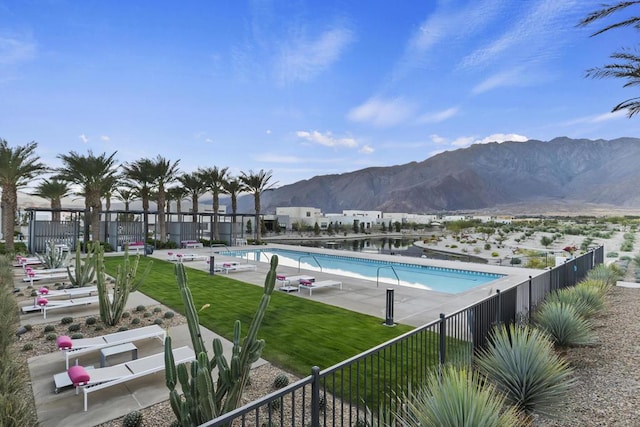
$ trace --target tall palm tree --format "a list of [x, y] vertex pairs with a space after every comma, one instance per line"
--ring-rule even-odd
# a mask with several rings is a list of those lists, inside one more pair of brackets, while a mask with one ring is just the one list
[[[181, 204], [183, 199], [189, 194], [187, 189], [182, 186], [175, 186], [167, 189], [167, 200], [174, 200], [176, 203], [176, 211], [179, 215], [181, 212]], [[181, 175], [178, 179], [180, 180]], [[166, 209], [169, 211], [169, 208]]]
[[61, 181], [54, 178], [54, 179], [49, 180], [45, 178], [35, 188], [35, 190], [32, 195], [46, 199], [50, 201], [50, 206], [52, 210], [52, 222], [59, 222], [61, 218], [61, 214], [60, 210], [62, 206], [61, 199], [69, 195], [71, 191], [67, 182]]
[[266, 171], [262, 169], [258, 172], [251, 171], [247, 172], [241, 172], [240, 180], [244, 184], [246, 191], [253, 193], [254, 197], [255, 219], [256, 240], [259, 242], [261, 239], [261, 225], [260, 220], [261, 200], [261, 194], [266, 191], [273, 188], [278, 183], [276, 182], [271, 183], [272, 175], [272, 170]]
[[123, 167], [124, 171], [124, 178], [127, 179], [136, 197], [140, 198], [142, 202], [144, 231], [144, 240], [146, 243], [148, 230], [148, 219], [149, 205], [151, 197], [154, 169], [153, 164], [150, 159], [143, 158], [131, 163], [125, 163]]
[[2, 230], [5, 241], [5, 247], [8, 252], [13, 252], [14, 248], [15, 217], [18, 206], [17, 197], [17, 190], [27, 185], [32, 179], [48, 170], [48, 169], [43, 163], [39, 162], [40, 158], [35, 153], [37, 146], [37, 142], [30, 142], [23, 146], [9, 147], [8, 142], [2, 138], [0, 141], [0, 186], [2, 189], [2, 195], [0, 198], [0, 202], [2, 206]]
[[154, 188], [156, 195], [158, 222], [160, 237], [160, 242], [166, 242], [167, 236], [165, 209], [166, 201], [166, 186], [176, 180], [179, 173], [178, 165], [180, 160], [172, 162], [159, 155], [153, 160], [152, 159], [154, 173], [153, 178]]
[[[608, 64], [603, 67], [598, 67], [587, 70], [587, 77], [596, 78], [606, 78], [610, 77], [623, 79], [627, 81], [622, 87], [637, 87], [640, 83], [640, 55], [633, 49], [624, 48], [611, 54], [610, 57], [619, 63]], [[590, 14], [579, 23], [578, 26], [584, 27], [630, 7], [640, 5], [640, 0], [626, 0], [610, 5], [605, 5], [600, 9]], [[625, 27], [632, 27], [637, 30], [640, 29], [640, 16], [632, 16], [630, 17], [624, 17], [622, 21], [615, 22], [598, 30], [591, 35], [592, 37], [614, 29]], [[626, 110], [629, 118], [640, 112], [640, 97], [633, 97], [620, 103], [613, 108], [612, 112]]]
[[129, 188], [120, 187], [115, 190], [114, 196], [115, 194], [116, 199], [124, 203], [125, 211], [128, 213], [130, 209], [130, 205], [133, 200], [135, 200], [136, 196], [135, 192]]
[[243, 183], [237, 177], [231, 177], [225, 182], [224, 186], [226, 194], [230, 194], [229, 195], [231, 199], [232, 215], [232, 229], [231, 234], [232, 239], [236, 238], [236, 225], [237, 203], [237, 197], [241, 192], [245, 191], [245, 187]]
[[62, 162], [63, 166], [57, 169], [57, 174], [55, 178], [75, 184], [81, 188], [78, 194], [84, 195], [85, 199], [85, 208], [90, 211], [90, 231], [93, 241], [99, 241], [99, 233], [100, 215], [102, 208], [101, 197], [105, 194], [106, 190], [118, 176], [118, 167], [114, 158], [117, 152], [113, 152], [109, 157], [105, 152], [97, 156], [93, 154], [92, 150], [89, 150], [87, 155], [81, 155], [72, 150], [69, 154], [61, 154], [57, 156]]
[[211, 168], [200, 168], [199, 172], [204, 178], [208, 190], [211, 191], [213, 198], [213, 213], [214, 217], [213, 230], [213, 235], [215, 240], [219, 240], [219, 224], [218, 220], [219, 200], [220, 194], [224, 193], [224, 183], [228, 176], [228, 168], [226, 167], [218, 169], [217, 165]]
[[186, 173], [178, 177], [178, 180], [184, 189], [186, 190], [187, 194], [191, 196], [192, 204], [193, 221], [196, 222], [198, 214], [198, 201], [200, 196], [204, 194], [206, 190], [206, 186], [204, 181], [204, 177], [198, 172], [194, 172], [190, 173]]

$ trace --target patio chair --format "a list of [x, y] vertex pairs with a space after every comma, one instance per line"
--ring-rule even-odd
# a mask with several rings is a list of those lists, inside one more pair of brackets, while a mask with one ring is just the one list
[[256, 265], [252, 264], [240, 264], [234, 263], [236, 264], [227, 265], [223, 265], [220, 269], [223, 273], [228, 274], [231, 272], [254, 271], [257, 269]]
[[[165, 364], [164, 351], [153, 355], [112, 366], [88, 370], [83, 367], [78, 365], [70, 367], [67, 371], [72, 383], [76, 388], [76, 396], [81, 388], [84, 396], [84, 411], [86, 412], [88, 408], [88, 394], [97, 391], [138, 378], [165, 370]], [[173, 356], [176, 364], [180, 364], [190, 362], [195, 359], [195, 353], [190, 347], [186, 346], [172, 350]]]
[[47, 311], [57, 309], [71, 308], [79, 306], [94, 304], [99, 302], [99, 296], [92, 296], [81, 298], [76, 298], [65, 300], [56, 300], [50, 301], [43, 296], [36, 299], [36, 306], [25, 306], [21, 307], [22, 313], [27, 313], [33, 311], [42, 311], [45, 319], [46, 319]]
[[154, 338], [160, 339], [164, 343], [166, 336], [166, 330], [156, 324], [148, 326], [90, 338], [72, 339], [67, 336], [59, 336], [56, 341], [59, 349], [65, 352], [65, 365], [68, 370], [69, 366], [69, 361], [71, 358], [97, 351], [103, 348], [109, 347], [121, 344], [134, 342], [145, 339]]
[[97, 291], [97, 286], [92, 286], [54, 290], [50, 289], [43, 285], [37, 292], [37, 296], [34, 297], [34, 301], [32, 306], [28, 306], [22, 307], [22, 312], [35, 311], [42, 309], [38, 304], [38, 298], [44, 297], [48, 300], [54, 298], [63, 297], [67, 297], [69, 298], [84, 295], [90, 296]]
[[287, 276], [283, 274], [276, 274], [276, 281], [280, 283], [279, 289], [286, 292], [298, 291], [298, 286], [301, 280], [313, 282], [315, 281], [315, 277], [307, 275], [301, 275]]
[[327, 280], [319, 281], [315, 282], [306, 280], [301, 280], [299, 286], [299, 290], [304, 289], [308, 289], [311, 297], [314, 289], [318, 289], [328, 287], [334, 287], [338, 286], [342, 291], [342, 282], [333, 280]]

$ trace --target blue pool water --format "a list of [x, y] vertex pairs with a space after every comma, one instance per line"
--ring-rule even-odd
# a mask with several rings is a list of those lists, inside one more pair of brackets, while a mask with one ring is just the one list
[[448, 293], [459, 293], [503, 277], [503, 275], [498, 274], [420, 265], [358, 258], [349, 256], [312, 253], [308, 252], [279, 249], [258, 249], [254, 250], [227, 251], [220, 253], [224, 255], [239, 257], [250, 261], [269, 262], [273, 255], [277, 255], [279, 259], [279, 265], [292, 267], [376, 281], [381, 284], [398, 284], [406, 286], [418, 287]]

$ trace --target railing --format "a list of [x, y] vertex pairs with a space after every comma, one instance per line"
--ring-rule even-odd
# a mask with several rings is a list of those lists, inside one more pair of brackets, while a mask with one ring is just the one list
[[314, 255], [308, 254], [309, 255], [304, 255], [299, 257], [298, 260], [298, 271], [300, 271], [301, 265], [301, 261], [303, 258], [307, 258], [309, 257], [313, 259], [316, 263], [321, 272], [322, 272], [322, 266]]
[[377, 287], [379, 287], [380, 269], [387, 268], [391, 268], [397, 280], [399, 286], [400, 282], [400, 280], [398, 275], [395, 269], [392, 265], [388, 265], [390, 266], [382, 266], [377, 268], [377, 277], [376, 279]]
[[494, 325], [517, 323], [527, 319], [532, 310], [553, 290], [575, 285], [595, 266], [604, 261], [604, 249], [602, 246], [594, 250], [505, 290], [497, 292], [480, 301], [448, 315], [443, 314], [436, 320], [324, 370], [314, 367], [310, 375], [273, 393], [204, 424], [208, 427], [229, 426], [254, 426], [271, 425], [283, 427], [306, 426], [337, 426], [374, 425], [373, 421], [379, 410], [395, 410], [399, 404], [399, 398], [410, 388], [420, 386], [428, 373], [445, 363], [470, 364], [474, 353], [486, 345], [488, 336]]

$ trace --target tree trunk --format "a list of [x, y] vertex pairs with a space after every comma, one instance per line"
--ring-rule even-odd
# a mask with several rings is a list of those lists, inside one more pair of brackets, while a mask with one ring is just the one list
[[197, 195], [193, 195], [192, 198], [192, 221], [195, 223], [197, 221], [198, 213], [198, 197]]
[[217, 192], [213, 192], [213, 216], [214, 214], [213, 220], [214, 218], [213, 226], [214, 238], [215, 240], [219, 240], [219, 229], [218, 218], [219, 200], [219, 196]]
[[4, 188], [2, 193], [3, 207], [3, 213], [2, 217], [3, 225], [3, 235], [5, 242], [5, 248], [7, 253], [12, 253], [14, 249], [15, 216], [17, 208], [17, 190], [15, 186], [9, 185]]
[[87, 200], [90, 210], [90, 219], [92, 240], [95, 242], [100, 242], [100, 215], [102, 208], [99, 192], [98, 192], [88, 194]]
[[158, 194], [157, 202], [158, 206], [157, 205], [158, 219], [158, 224], [160, 236], [160, 242], [166, 242], [166, 223], [165, 210], [166, 200], [164, 190], [163, 188], [160, 188]]
[[259, 243], [261, 240], [261, 225], [259, 220], [260, 218], [260, 192], [255, 192], [254, 195], [255, 217], [255, 226], [254, 226], [256, 230], [256, 239]]
[[61, 212], [58, 210], [61, 209], [61, 199], [59, 198], [55, 198], [51, 200], [51, 209], [57, 210], [59, 211], [53, 211], [52, 214], [52, 222], [60, 222], [61, 218]]

